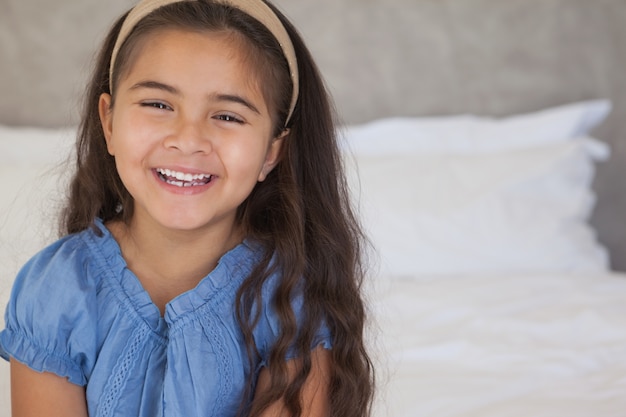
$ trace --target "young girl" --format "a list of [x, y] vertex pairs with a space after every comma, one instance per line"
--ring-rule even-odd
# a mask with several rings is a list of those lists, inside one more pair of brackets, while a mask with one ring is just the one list
[[349, 206], [335, 135], [330, 103], [312, 58], [292, 25], [270, 4], [261, 0], [143, 0], [116, 23], [104, 43], [87, 93], [77, 149], [77, 166], [63, 218], [64, 237], [31, 259], [17, 277], [6, 315], [6, 329], [0, 334], [0, 353], [11, 361], [13, 416], [359, 416], [369, 415], [374, 374], [363, 342], [364, 307], [360, 292], [362, 235]]

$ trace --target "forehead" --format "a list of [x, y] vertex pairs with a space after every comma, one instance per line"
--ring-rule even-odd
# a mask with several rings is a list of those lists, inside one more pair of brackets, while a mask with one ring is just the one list
[[138, 44], [130, 57], [128, 68], [119, 80], [119, 87], [125, 90], [136, 83], [155, 82], [169, 85], [185, 96], [216, 94], [234, 94], [247, 97], [256, 102], [256, 106], [269, 108], [258, 81], [259, 77], [250, 60], [246, 59], [245, 45], [236, 37], [226, 33], [180, 31], [182, 30], [161, 30], [145, 38]]
[[254, 72], [254, 67], [244, 62], [246, 56], [250, 54], [250, 46], [244, 41], [243, 37], [231, 31], [212, 31], [208, 30], [202, 31], [188, 30], [172, 28], [157, 29], [141, 34], [130, 47], [125, 64], [127, 71], [131, 70], [138, 61], [159, 61], [175, 63], [176, 58], [192, 49], [197, 58], [210, 58], [228, 60], [241, 66], [248, 72]]
[[260, 60], [252, 45], [240, 34], [231, 30], [194, 30], [175, 28], [160, 28], [145, 32], [134, 38], [127, 47], [124, 56], [120, 56], [118, 82], [122, 81], [140, 66], [142, 70], [151, 69], [156, 72], [172, 67], [184, 68], [188, 71], [208, 71], [219, 64], [230, 66], [229, 74], [241, 74], [252, 88], [258, 88], [262, 73]]

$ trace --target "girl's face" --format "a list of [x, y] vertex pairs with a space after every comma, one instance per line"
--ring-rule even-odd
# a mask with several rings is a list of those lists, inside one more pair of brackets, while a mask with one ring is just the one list
[[226, 233], [232, 232], [238, 206], [245, 200], [257, 182], [262, 181], [278, 161], [282, 137], [273, 139], [270, 112], [258, 85], [256, 74], [242, 57], [241, 42], [237, 37], [224, 34], [190, 32], [179, 30], [165, 30], [150, 35], [137, 48], [136, 56], [128, 71], [118, 82], [114, 105], [111, 109], [111, 96], [103, 94], [100, 100], [100, 114], [109, 153], [114, 156], [120, 177], [134, 200], [134, 217], [131, 224], [137, 224], [134, 220], [143, 220], [172, 230], [221, 230]]

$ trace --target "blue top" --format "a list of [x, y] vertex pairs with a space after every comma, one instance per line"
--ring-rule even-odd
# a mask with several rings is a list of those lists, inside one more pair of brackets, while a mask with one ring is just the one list
[[[242, 334], [235, 316], [235, 298], [238, 288], [259, 260], [262, 250], [248, 240], [223, 255], [215, 269], [192, 290], [182, 294], [168, 304], [163, 318], [135, 275], [127, 267], [117, 243], [104, 225], [98, 221], [97, 225], [104, 235], [99, 237], [92, 229], [66, 237], [46, 248], [29, 261], [17, 276], [5, 315], [6, 327], [0, 334], [0, 355], [6, 359], [10, 356], [38, 371], [48, 371], [68, 378], [70, 382], [85, 386], [90, 417], [127, 416], [151, 417], [160, 416], [235, 416], [240, 405], [247, 380], [251, 372], [258, 376], [278, 335], [278, 319], [269, 301], [279, 278], [273, 275], [264, 286], [261, 318], [253, 333], [261, 358], [254, 369], [250, 369]], [[327, 328], [322, 326], [311, 348], [321, 344], [328, 349], [331, 345], [331, 337]], [[297, 295], [292, 302], [296, 316], [300, 316], [302, 297]]]

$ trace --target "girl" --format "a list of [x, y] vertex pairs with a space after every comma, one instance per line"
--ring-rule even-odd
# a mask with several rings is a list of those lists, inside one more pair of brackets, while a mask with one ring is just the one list
[[362, 234], [350, 209], [335, 138], [331, 107], [313, 60], [294, 28], [275, 7], [261, 0], [144, 0], [114, 25], [102, 48], [87, 94], [77, 149], [77, 166], [63, 218], [64, 237], [35, 256], [17, 276], [0, 341], [2, 356], [11, 360], [13, 416], [364, 416], [369, 414], [372, 392], [372, 367], [363, 343], [364, 307], [360, 294]]

